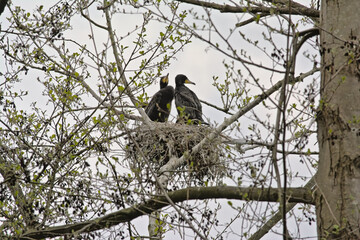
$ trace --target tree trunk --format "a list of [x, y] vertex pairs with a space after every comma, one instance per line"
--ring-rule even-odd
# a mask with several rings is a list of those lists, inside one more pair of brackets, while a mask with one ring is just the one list
[[318, 140], [320, 153], [319, 158], [318, 174], [316, 180], [318, 185], [316, 207], [319, 238], [332, 239], [360, 239], [360, 216], [359, 212], [360, 208], [360, 48], [359, 44], [360, 36], [360, 0], [323, 0], [321, 8], [321, 43], [322, 61], [321, 84], [321, 101], [318, 116]]

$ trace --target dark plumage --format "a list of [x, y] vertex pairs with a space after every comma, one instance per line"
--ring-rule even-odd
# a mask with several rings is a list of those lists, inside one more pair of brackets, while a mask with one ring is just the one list
[[152, 98], [145, 110], [146, 113], [152, 121], [165, 122], [168, 118], [170, 113], [171, 107], [171, 103], [173, 99], [174, 95], [174, 89], [172, 86], [168, 86], [168, 77], [169, 73], [165, 76], [161, 77], [160, 84], [160, 89]]
[[191, 82], [185, 75], [181, 74], [180, 74], [176, 76], [175, 80], [176, 84], [175, 93], [175, 104], [177, 108], [178, 113], [181, 118], [194, 120], [195, 123], [198, 123], [200, 120], [203, 124], [204, 122], [202, 116], [202, 107], [200, 102], [196, 94], [184, 85], [185, 83], [190, 84], [194, 84], [195, 86], [195, 83]]

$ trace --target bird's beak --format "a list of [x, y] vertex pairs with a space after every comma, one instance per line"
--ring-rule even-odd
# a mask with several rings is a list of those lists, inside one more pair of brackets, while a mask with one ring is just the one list
[[167, 83], [168, 83], [169, 80], [168, 75], [169, 77], [169, 72], [166, 76], [162, 77], [162, 82]]
[[190, 84], [197, 85], [195, 83], [190, 81], [190, 80], [187, 79], [186, 78], [185, 83]]

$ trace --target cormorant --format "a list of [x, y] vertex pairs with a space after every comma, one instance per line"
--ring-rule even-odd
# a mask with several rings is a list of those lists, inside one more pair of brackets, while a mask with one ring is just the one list
[[200, 120], [204, 125], [204, 122], [202, 116], [202, 107], [200, 102], [196, 94], [184, 85], [185, 83], [190, 84], [194, 84], [195, 86], [195, 83], [191, 82], [185, 75], [181, 74], [180, 74], [176, 76], [175, 80], [176, 84], [175, 91], [175, 104], [177, 108], [178, 114], [181, 118], [194, 120], [194, 123], [199, 123]]
[[160, 84], [160, 89], [152, 98], [145, 110], [146, 113], [152, 121], [163, 122], [167, 121], [167, 119], [169, 116], [171, 108], [171, 103], [173, 99], [174, 95], [174, 89], [172, 86], [168, 86], [168, 79], [169, 73], [165, 76], [161, 77]]

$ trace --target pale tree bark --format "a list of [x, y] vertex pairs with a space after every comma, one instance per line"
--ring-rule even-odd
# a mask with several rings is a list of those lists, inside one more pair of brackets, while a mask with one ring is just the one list
[[360, 16], [358, 12], [360, 5], [360, 0], [323, 0], [322, 4], [321, 19], [321, 46], [322, 58], [321, 103], [319, 107], [318, 120], [319, 165], [317, 179], [318, 188], [316, 208], [319, 239], [360, 239], [360, 232], [359, 228], [360, 222], [360, 141], [360, 79], [359, 62]]

